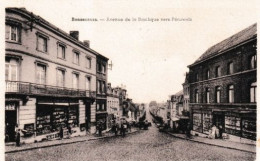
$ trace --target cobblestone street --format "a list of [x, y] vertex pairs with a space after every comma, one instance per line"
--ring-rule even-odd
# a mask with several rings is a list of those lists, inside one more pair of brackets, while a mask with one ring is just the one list
[[37, 160], [52, 161], [57, 160], [61, 161], [68, 160], [74, 161], [87, 160], [199, 160], [225, 160], [227, 161], [234, 160], [246, 161], [255, 160], [255, 154], [249, 153], [218, 147], [197, 143], [186, 140], [175, 138], [167, 134], [158, 132], [158, 129], [154, 125], [148, 129], [150, 130], [142, 131], [133, 135], [129, 135], [123, 138], [121, 136], [90, 141], [52, 147], [22, 152], [6, 154], [6, 161], [33, 161]]

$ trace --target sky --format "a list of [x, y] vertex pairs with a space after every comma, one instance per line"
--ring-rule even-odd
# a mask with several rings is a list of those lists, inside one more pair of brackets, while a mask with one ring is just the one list
[[[182, 89], [182, 84], [185, 79], [185, 73], [190, 70], [186, 67], [191, 64], [211, 46], [223, 40], [256, 22], [257, 18], [257, 0], [227, 0], [223, 1], [201, 0], [173, 0], [169, 1], [165, 0], [133, 0], [129, 1], [123, 0], [112, 0], [108, 1], [104, 0], [86, 1], [64, 0], [60, 1], [40, 0], [33, 1], [29, 0], [14, 0], [10, 1], [4, 1], [4, 7], [24, 7], [29, 11], [40, 16], [64, 31], [79, 30], [79, 40], [90, 40], [90, 47], [105, 56], [109, 58], [109, 64], [112, 60], [113, 67], [108, 72], [108, 80], [113, 87], [125, 85], [129, 96], [135, 103], [148, 103], [153, 100], [160, 102], [166, 101], [171, 95], [176, 93]], [[131, 20], [134, 18], [173, 18], [188, 18], [193, 21], [172, 21], [168, 22], [132, 21], [124, 22], [106, 21], [107, 18], [128, 18]], [[90, 18], [105, 19], [105, 21], [100, 21], [96, 22], [90, 21], [71, 21], [72, 17], [77, 18]]]

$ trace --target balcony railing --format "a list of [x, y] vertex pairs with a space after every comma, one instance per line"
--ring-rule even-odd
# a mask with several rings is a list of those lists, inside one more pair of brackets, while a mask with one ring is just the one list
[[40, 84], [31, 83], [27, 82], [13, 81], [6, 81], [6, 93], [12, 93], [27, 94], [46, 95], [66, 96], [81, 97], [86, 97], [95, 98], [96, 96], [96, 92], [94, 91], [86, 90], [74, 89], [56, 86], [52, 86]]

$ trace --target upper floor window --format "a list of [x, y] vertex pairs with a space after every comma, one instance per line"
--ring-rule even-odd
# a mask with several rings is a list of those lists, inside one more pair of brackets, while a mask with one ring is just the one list
[[11, 25], [6, 25], [6, 40], [17, 42], [20, 42], [21, 40], [21, 28], [18, 26], [13, 24]]
[[86, 89], [87, 91], [90, 90], [91, 84], [91, 77], [86, 77]]
[[65, 85], [65, 70], [59, 69], [57, 71], [57, 86], [64, 87]]
[[10, 58], [8, 59], [6, 59], [5, 66], [5, 79], [8, 80], [13, 81], [17, 81], [18, 79], [18, 61], [16, 59]]
[[72, 76], [72, 82], [73, 80], [72, 84], [73, 82], [73, 87], [74, 89], [78, 89], [79, 87], [79, 74], [75, 73], [73, 73]]
[[210, 93], [209, 88], [206, 88], [206, 103], [209, 103], [210, 102], [210, 98], [208, 97], [210, 97]]
[[229, 85], [228, 88], [228, 99], [229, 103], [234, 103], [234, 86], [233, 85]]
[[233, 74], [234, 72], [234, 67], [233, 62], [229, 62], [231, 63], [228, 63], [228, 74]]
[[218, 85], [218, 87], [216, 87], [216, 103], [220, 103], [220, 93], [221, 89]]
[[97, 63], [97, 68], [98, 72], [102, 72], [102, 67], [101, 63]]
[[58, 58], [65, 59], [66, 58], [65, 53], [65, 45], [59, 44], [58, 45]]
[[215, 76], [217, 77], [221, 76], [221, 71], [220, 66], [217, 66], [215, 69]]
[[197, 72], [195, 75], [195, 81], [199, 81], [199, 76]]
[[250, 87], [250, 102], [253, 103], [258, 101], [256, 101], [257, 97], [257, 86], [256, 82], [253, 82]]
[[206, 70], [206, 79], [210, 79], [209, 78], [210, 73], [209, 70]]
[[105, 75], [106, 71], [106, 65], [102, 65], [102, 71]]
[[89, 68], [90, 70], [91, 66], [91, 59], [92, 58], [88, 57], [86, 59], [86, 68]]
[[199, 94], [197, 88], [195, 91], [195, 103], [199, 103]]
[[48, 38], [47, 37], [42, 35], [38, 33], [37, 36], [37, 50], [44, 52], [47, 52], [47, 42]]
[[256, 55], [253, 55], [250, 60], [250, 67], [251, 69], [255, 69], [257, 66], [257, 60], [255, 59], [257, 59]]
[[79, 64], [79, 53], [75, 51], [74, 50], [73, 59], [73, 63], [78, 64]]
[[37, 63], [36, 70], [36, 83], [39, 84], [46, 84], [46, 66], [42, 64]]

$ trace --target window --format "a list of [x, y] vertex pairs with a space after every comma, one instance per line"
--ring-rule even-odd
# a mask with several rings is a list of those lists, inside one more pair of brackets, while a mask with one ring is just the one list
[[106, 89], [105, 82], [103, 82], [102, 89], [102, 93], [105, 93]]
[[18, 79], [18, 61], [15, 59], [14, 59], [10, 58], [12, 59], [7, 59], [5, 63], [5, 79], [11, 81], [17, 81]]
[[6, 25], [6, 40], [12, 41], [15, 42], [19, 42], [21, 41], [20, 37], [21, 39], [21, 28], [16, 25], [12, 24], [14, 25]]
[[199, 77], [197, 72], [195, 75], [195, 81], [199, 81]]
[[256, 55], [254, 55], [251, 57], [250, 64], [251, 69], [255, 69], [257, 67], [257, 63], [256, 65], [257, 61], [256, 59], [257, 59]]
[[65, 71], [60, 69], [58, 69], [57, 72], [57, 86], [64, 87], [65, 85]]
[[234, 69], [233, 62], [230, 62], [228, 65], [228, 74], [233, 74], [234, 73]]
[[210, 102], [209, 98], [210, 92], [209, 93], [209, 88], [206, 88], [206, 103], [209, 103]]
[[251, 103], [255, 103], [256, 102], [257, 94], [257, 86], [256, 82], [253, 82], [250, 87], [250, 101]]
[[86, 90], [90, 90], [91, 80], [91, 78], [90, 77], [86, 77]]
[[46, 84], [46, 66], [41, 64], [37, 64], [36, 75], [36, 83], [39, 84]]
[[206, 69], [206, 79], [209, 79], [209, 74], [210, 74], [208, 69], [207, 71]]
[[103, 65], [102, 68], [103, 71], [102, 71], [105, 75], [106, 71], [106, 65]]
[[216, 103], [220, 103], [220, 92], [221, 88], [219, 87], [220, 86], [216, 87]]
[[73, 73], [73, 79], [72, 77], [73, 81], [73, 87], [74, 89], [78, 89], [79, 85], [79, 74], [75, 73]]
[[102, 68], [101, 63], [96, 64], [98, 65], [98, 72], [102, 72]]
[[65, 59], [65, 46], [61, 44], [58, 44], [58, 58]]
[[88, 57], [86, 59], [86, 68], [89, 68], [90, 70], [91, 66], [91, 59], [92, 58]]
[[74, 52], [73, 57], [73, 63], [78, 64], [79, 64], [79, 53], [78, 52]]
[[217, 66], [215, 70], [215, 73], [216, 77], [217, 77], [221, 76], [221, 71], [219, 66]]
[[228, 99], [229, 103], [234, 103], [234, 86], [233, 85], [229, 85], [228, 88], [228, 97], [229, 101]]
[[38, 35], [37, 40], [37, 50], [44, 52], [47, 52], [47, 38], [41, 35]]
[[199, 103], [199, 94], [197, 88], [195, 91], [195, 103]]

